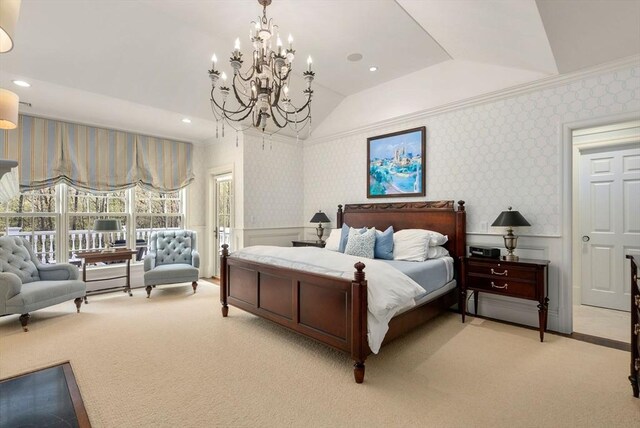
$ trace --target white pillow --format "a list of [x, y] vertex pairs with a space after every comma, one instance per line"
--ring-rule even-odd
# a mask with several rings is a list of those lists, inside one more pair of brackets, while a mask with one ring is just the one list
[[447, 249], [441, 246], [430, 246], [428, 249], [427, 255], [427, 259], [435, 259], [449, 256], [450, 255]]
[[417, 230], [422, 230], [427, 233], [431, 236], [429, 245], [432, 246], [440, 246], [445, 244], [448, 240], [448, 236], [435, 231], [423, 229], [414, 229]]
[[431, 236], [427, 231], [419, 229], [405, 229], [394, 233], [394, 260], [419, 261], [423, 261], [427, 259], [427, 251], [429, 247]]
[[376, 232], [374, 227], [361, 234], [359, 229], [350, 228], [347, 244], [345, 248], [345, 254], [373, 259], [374, 257], [374, 252]]
[[338, 251], [341, 237], [342, 230], [341, 229], [332, 229], [329, 237], [326, 239], [324, 248], [331, 251]]

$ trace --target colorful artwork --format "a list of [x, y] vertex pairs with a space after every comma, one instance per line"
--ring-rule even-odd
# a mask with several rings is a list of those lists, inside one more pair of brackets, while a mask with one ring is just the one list
[[368, 167], [367, 198], [392, 197], [425, 196], [425, 171], [426, 127], [421, 127], [391, 134], [374, 137], [367, 139], [368, 149]]

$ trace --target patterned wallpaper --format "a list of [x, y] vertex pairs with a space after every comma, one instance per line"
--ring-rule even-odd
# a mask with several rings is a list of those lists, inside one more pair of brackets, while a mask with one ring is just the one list
[[252, 135], [240, 136], [237, 148], [234, 133], [233, 137], [228, 135], [224, 139], [208, 141], [204, 144], [194, 145], [193, 167], [196, 178], [194, 183], [189, 186], [189, 215], [188, 222], [191, 227], [206, 225], [206, 211], [207, 173], [209, 169], [220, 166], [234, 164], [235, 168], [236, 228], [299, 227], [302, 218], [303, 196], [303, 160], [302, 145], [278, 140], [271, 143], [266, 139], [262, 149], [262, 138]]
[[561, 184], [560, 157], [562, 124], [575, 121], [640, 110], [640, 66], [633, 66], [541, 90], [404, 123], [344, 137], [329, 142], [307, 145], [304, 150], [304, 200], [303, 223], [319, 208], [324, 210], [335, 223], [336, 204], [367, 202], [366, 195], [366, 141], [368, 137], [425, 125], [427, 129], [426, 198], [392, 199], [396, 201], [411, 200], [463, 199], [467, 202], [467, 232], [487, 232], [483, 223], [490, 225], [500, 212], [511, 205], [522, 213], [533, 226], [523, 233], [539, 235], [560, 235]]
[[302, 144], [296, 144], [294, 139], [290, 142], [276, 141], [270, 142], [266, 139], [263, 147], [261, 138], [253, 135], [244, 135], [244, 143], [244, 193], [244, 215], [246, 228], [299, 227], [302, 216], [304, 186], [303, 181], [303, 153]]

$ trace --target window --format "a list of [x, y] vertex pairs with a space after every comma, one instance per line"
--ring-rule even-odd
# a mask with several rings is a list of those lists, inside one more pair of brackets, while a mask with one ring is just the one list
[[[117, 246], [135, 247], [139, 250], [136, 260], [143, 258], [151, 231], [159, 229], [175, 229], [183, 227], [184, 217], [184, 191], [169, 193], [152, 192], [138, 187], [126, 190], [103, 193], [95, 193], [78, 190], [64, 184], [53, 187], [23, 193], [7, 203], [0, 203], [0, 235], [11, 235], [22, 236], [30, 242], [39, 260], [44, 263], [53, 263], [57, 261], [71, 261], [78, 264], [77, 252], [104, 248], [106, 237], [92, 230], [94, 221], [99, 218], [115, 218], [120, 220], [123, 227], [122, 231], [110, 234], [109, 240]], [[130, 230], [129, 225], [135, 225], [135, 229]]]
[[[67, 190], [68, 236], [68, 251], [70, 260], [75, 260], [77, 252], [104, 248], [106, 240], [127, 245], [127, 221], [129, 216], [127, 212], [127, 191], [119, 191], [107, 193], [91, 193], [82, 191], [66, 186]], [[105, 217], [119, 219], [123, 227], [122, 232], [112, 233], [107, 237], [105, 233], [98, 233], [93, 231], [94, 220]]]
[[178, 229], [182, 227], [183, 217], [182, 201], [180, 192], [168, 193], [160, 193], [139, 188], [136, 188], [135, 208], [136, 216], [136, 240], [148, 242], [148, 238], [153, 231], [160, 229]]
[[57, 223], [56, 196], [55, 187], [25, 192], [5, 203], [0, 204], [0, 235], [21, 236], [31, 243], [35, 254], [42, 263], [52, 263], [56, 262], [57, 241], [56, 237]]

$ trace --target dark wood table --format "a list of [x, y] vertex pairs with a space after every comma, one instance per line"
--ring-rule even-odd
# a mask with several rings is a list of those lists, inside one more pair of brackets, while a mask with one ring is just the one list
[[483, 292], [536, 301], [538, 302], [539, 328], [540, 341], [542, 342], [547, 325], [548, 301], [548, 267], [550, 262], [545, 260], [521, 259], [517, 261], [507, 261], [503, 259], [494, 259], [470, 256], [463, 259], [462, 264], [462, 273], [460, 307], [463, 324], [466, 316], [466, 298], [467, 290], [472, 290], [474, 294], [476, 316], [478, 311], [479, 292]]
[[[109, 280], [114, 279], [125, 278], [125, 286], [111, 287], [93, 291], [88, 291], [84, 298], [85, 303], [88, 303], [87, 295], [91, 293], [100, 293], [120, 289], [132, 296], [130, 285], [130, 263], [132, 258], [137, 252], [136, 250], [124, 249], [118, 249], [111, 252], [91, 251], [78, 253], [77, 257], [83, 260], [83, 276], [82, 278], [85, 283]], [[126, 260], [126, 274], [104, 278], [87, 280], [87, 273], [86, 268], [88, 263], [94, 263], [121, 262]]]
[[292, 242], [292, 246], [295, 247], [313, 246], [315, 247], [324, 248], [327, 242], [323, 241], [311, 240], [294, 240], [290, 242]]

